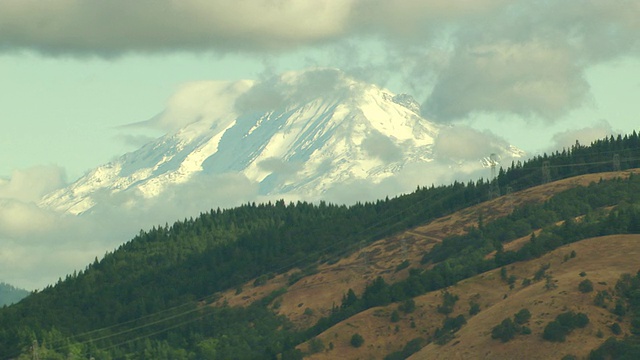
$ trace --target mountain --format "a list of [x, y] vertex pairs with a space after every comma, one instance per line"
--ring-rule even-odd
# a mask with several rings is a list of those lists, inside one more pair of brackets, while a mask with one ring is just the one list
[[[250, 82], [198, 84], [178, 97], [180, 101], [203, 98], [199, 105], [175, 105], [154, 119], [156, 124], [178, 123], [179, 128], [139, 149], [91, 171], [68, 187], [45, 196], [40, 205], [60, 211], [79, 214], [89, 211], [105, 197], [124, 196], [129, 207], [138, 199], [149, 199], [158, 197], [170, 188], [208, 177], [215, 188], [216, 177], [228, 174], [240, 175], [244, 181], [257, 187], [257, 195], [289, 196], [294, 198], [315, 199], [333, 188], [363, 181], [379, 184], [417, 165], [428, 164], [439, 156], [433, 145], [443, 127], [421, 117], [419, 104], [407, 94], [396, 95], [387, 90], [351, 78], [336, 69], [316, 69], [300, 72], [290, 72], [263, 82]], [[509, 144], [487, 144], [487, 153], [496, 153], [506, 158], [519, 158], [524, 153]], [[483, 156], [479, 155], [473, 162], [476, 168], [481, 167]], [[413, 182], [407, 190], [412, 191], [417, 184]]]
[[30, 295], [28, 291], [21, 289], [5, 283], [0, 282], [0, 306], [16, 303], [28, 295]]
[[[627, 353], [627, 358], [637, 358], [640, 278], [634, 260], [640, 249], [640, 136], [634, 135], [608, 139], [535, 158], [501, 171], [494, 182], [482, 181], [419, 188], [411, 194], [348, 206], [323, 203], [251, 203], [232, 209], [218, 210], [139, 233], [130, 241], [76, 273], [0, 311], [0, 353], [6, 358], [25, 357], [35, 340], [40, 358], [93, 357], [97, 359], [129, 358], [178, 359], [242, 358], [405, 358], [421, 350], [417, 357], [472, 358], [520, 358], [574, 355], [583, 357], [596, 348], [605, 355]], [[525, 308], [530, 314], [515, 318]]]

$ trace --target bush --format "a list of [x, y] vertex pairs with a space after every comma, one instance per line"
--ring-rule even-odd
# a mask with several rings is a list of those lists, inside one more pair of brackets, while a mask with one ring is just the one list
[[585, 293], [592, 292], [593, 290], [593, 283], [588, 279], [586, 279], [579, 283], [578, 290], [579, 288], [580, 292]]
[[529, 310], [525, 308], [526, 309], [522, 309], [517, 313], [514, 316], [515, 323], [522, 325], [528, 322], [531, 317], [531, 314]]
[[453, 308], [455, 304], [458, 300], [459, 298], [457, 295], [449, 293], [448, 291], [444, 291], [443, 293], [442, 291], [443, 299], [443, 304], [437, 306], [437, 311], [440, 313], [447, 315], [453, 312]]
[[469, 312], [470, 316], [473, 316], [480, 312], [481, 309], [479, 304], [473, 301], [471, 302], [470, 303], [470, 307]]
[[309, 347], [310, 353], [313, 354], [321, 352], [325, 349], [325, 346], [322, 340], [318, 338], [314, 338], [310, 340]]
[[566, 327], [562, 326], [558, 321], [553, 321], [548, 323], [543, 332], [543, 339], [548, 341], [557, 342], [565, 342], [566, 336], [569, 331]]
[[357, 348], [361, 347], [364, 343], [364, 339], [360, 334], [356, 333], [354, 334], [353, 334], [351, 338], [350, 343], [353, 347]]
[[391, 315], [390, 320], [394, 323], [399, 321], [400, 320], [400, 316], [398, 311], [396, 310], [394, 310]]
[[416, 307], [415, 302], [413, 299], [408, 299], [398, 306], [399, 310], [402, 311], [407, 314], [414, 312]]
[[563, 313], [557, 316], [555, 320], [547, 324], [543, 332], [543, 339], [555, 342], [561, 342], [565, 341], [566, 335], [574, 329], [577, 328], [585, 328], [589, 322], [588, 316], [583, 313], [575, 313], [571, 311], [569, 312]]
[[610, 328], [613, 334], [618, 335], [620, 335], [622, 332], [622, 330], [619, 324], [616, 322], [610, 326]]
[[492, 339], [499, 339], [503, 342], [507, 342], [515, 337], [518, 332], [518, 329], [514, 322], [509, 318], [503, 320], [502, 323], [496, 326], [492, 330]]

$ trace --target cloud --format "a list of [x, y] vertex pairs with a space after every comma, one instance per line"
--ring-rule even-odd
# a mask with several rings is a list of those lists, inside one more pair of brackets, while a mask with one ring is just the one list
[[234, 104], [237, 98], [253, 87], [253, 81], [196, 81], [183, 84], [169, 100], [165, 110], [151, 119], [142, 123], [133, 124], [137, 126], [148, 126], [170, 132], [176, 131], [196, 122], [215, 127], [220, 126], [225, 126], [235, 118]]
[[433, 150], [437, 157], [442, 160], [462, 161], [477, 160], [488, 156], [493, 153], [502, 155], [509, 144], [506, 140], [488, 131], [481, 131], [465, 126], [456, 126], [442, 129], [434, 141]]
[[337, 69], [327, 68], [314, 68], [306, 71], [293, 71], [271, 77], [254, 85], [251, 89], [239, 95], [235, 103], [235, 113], [242, 114], [261, 112], [267, 112], [287, 105], [304, 103], [319, 97], [327, 99], [343, 97], [347, 93], [352, 90], [344, 80], [345, 73]]
[[276, 50], [304, 44], [320, 42], [337, 36], [344, 31], [352, 2], [348, 0], [317, 0], [308, 2], [292, 0], [244, 0], [240, 1], [220, 0], [184, 0], [180, 1], [162, 0], [114, 0], [105, 2], [85, 0], [51, 0], [44, 2], [37, 0], [0, 0], [0, 47], [11, 48], [28, 48], [51, 54], [93, 54], [108, 56], [129, 52], [159, 52], [181, 50], [221, 49], [225, 51], [248, 50]]
[[[232, 174], [216, 175], [197, 175], [188, 183], [167, 188], [161, 197], [148, 199], [138, 193], [133, 192], [109, 194], [105, 193], [96, 194], [100, 199], [99, 204], [88, 213], [81, 216], [74, 216], [38, 207], [32, 200], [35, 195], [26, 193], [17, 198], [0, 198], [0, 264], [0, 280], [18, 286], [30, 289], [41, 288], [74, 271], [82, 269], [96, 257], [101, 258], [107, 251], [111, 251], [132, 238], [142, 229], [147, 230], [154, 226], [172, 223], [187, 216], [194, 216], [214, 208], [230, 208], [257, 199], [259, 186], [242, 175]], [[15, 188], [21, 189], [36, 181], [23, 174], [28, 173], [36, 176], [42, 172], [30, 170], [16, 172], [22, 175], [0, 183], [0, 189]]]
[[554, 151], [565, 148], [569, 148], [574, 145], [577, 140], [580, 144], [587, 145], [596, 140], [602, 139], [612, 135], [614, 131], [609, 123], [603, 120], [593, 125], [578, 129], [572, 129], [554, 134], [552, 138], [553, 144], [550, 151]]
[[441, 73], [432, 93], [423, 106], [428, 116], [441, 121], [449, 121], [463, 119], [473, 112], [510, 113], [526, 117], [533, 115], [554, 120], [582, 102], [588, 92], [588, 83], [583, 79], [581, 69], [574, 63], [568, 50], [562, 47], [555, 47], [538, 40], [525, 43], [515, 43], [505, 42], [474, 46], [469, 48], [458, 49], [447, 69]]
[[156, 137], [146, 135], [138, 134], [139, 135], [131, 134], [119, 134], [115, 136], [115, 139], [123, 143], [128, 146], [135, 148], [139, 148], [148, 143], [156, 139]]
[[401, 160], [403, 155], [402, 149], [395, 144], [391, 139], [376, 131], [368, 135], [362, 142], [361, 147], [368, 155], [378, 158], [386, 163], [389, 163]]
[[[133, 52], [152, 54], [187, 51], [192, 52], [240, 53], [272, 64], [289, 61], [288, 54], [306, 54], [308, 65], [342, 68], [358, 78], [374, 81], [382, 86], [391, 81], [400, 82], [423, 100], [425, 113], [435, 120], [449, 122], [467, 118], [476, 113], [506, 113], [528, 118], [554, 121], [583, 103], [590, 92], [583, 73], [591, 66], [623, 56], [638, 56], [640, 52], [640, 4], [636, 1], [604, 1], [454, 0], [394, 1], [372, 0], [324, 0], [308, 1], [286, 0], [183, 0], [98, 1], [82, 0], [0, 0], [0, 51], [32, 50], [48, 55], [113, 57]], [[280, 100], [279, 93], [260, 92], [256, 87], [254, 103], [239, 105], [263, 108]], [[157, 123], [166, 125], [167, 114], [160, 114]]]
[[36, 202], [44, 195], [56, 189], [63, 187], [66, 183], [66, 174], [63, 168], [55, 166], [38, 166], [26, 169], [13, 171], [11, 179], [0, 179], [0, 199], [9, 199], [18, 200], [26, 202]]

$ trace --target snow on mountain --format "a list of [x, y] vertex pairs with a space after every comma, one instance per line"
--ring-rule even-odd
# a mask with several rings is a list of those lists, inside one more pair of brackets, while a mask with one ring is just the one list
[[[68, 187], [45, 196], [40, 205], [60, 211], [75, 214], [87, 212], [98, 203], [103, 196], [128, 195], [146, 198], [159, 197], [168, 187], [187, 183], [198, 174], [243, 174], [249, 181], [259, 184], [259, 193], [263, 195], [295, 193], [315, 198], [337, 184], [358, 180], [378, 183], [393, 176], [410, 164], [427, 163], [434, 159], [433, 146], [441, 127], [421, 117], [419, 104], [409, 95], [395, 95], [387, 90], [355, 80], [332, 68], [286, 73], [265, 82], [197, 83], [178, 94], [165, 112], [152, 120], [157, 126], [176, 127], [172, 132], [90, 172]], [[519, 149], [505, 147], [504, 152], [516, 155]]]

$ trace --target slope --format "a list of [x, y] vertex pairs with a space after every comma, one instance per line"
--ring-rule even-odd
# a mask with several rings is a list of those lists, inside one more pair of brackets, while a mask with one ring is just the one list
[[[640, 179], [636, 176], [610, 181], [598, 181], [604, 174], [586, 187], [571, 187], [571, 180], [538, 188], [537, 196], [549, 199], [543, 204], [531, 204], [525, 200], [507, 216], [494, 218], [486, 204], [503, 206], [510, 195], [486, 203], [493, 183], [482, 181], [419, 189], [412, 194], [349, 207], [320, 203], [316, 205], [307, 203], [248, 204], [235, 209], [213, 210], [199, 217], [143, 232], [117, 250], [56, 284], [0, 311], [0, 321], [7, 326], [0, 330], [0, 353], [19, 354], [36, 339], [46, 339], [48, 349], [67, 356], [73, 352], [100, 354], [97, 359], [153, 352], [157, 358], [185, 358], [202, 356], [206, 349], [233, 356], [280, 352], [295, 355], [294, 346], [324, 331], [339, 322], [371, 308], [421, 296], [429, 291], [439, 290], [484, 271], [541, 256], [567, 242], [580, 240], [572, 236], [590, 231], [613, 234], [625, 231], [635, 232]], [[335, 265], [334, 270], [354, 271], [348, 287], [340, 277], [332, 285], [343, 293], [335, 292], [311, 307], [313, 296], [307, 294], [301, 302], [290, 294], [304, 294], [313, 279], [320, 288], [330, 279], [318, 277], [322, 270]], [[215, 305], [218, 291], [233, 289], [241, 298], [260, 292], [272, 277], [290, 285], [288, 289], [273, 286], [267, 296], [245, 308]], [[517, 252], [499, 251], [494, 258], [486, 259], [486, 255], [529, 231], [564, 221], [564, 225], [544, 232]], [[533, 179], [541, 168], [524, 163], [504, 172], [502, 179], [512, 178], [512, 170], [523, 175], [513, 181]], [[397, 235], [408, 229], [416, 242], [397, 243]], [[590, 165], [576, 168], [571, 171], [597, 170], [611, 165], [594, 162]], [[567, 221], [586, 213], [583, 229], [575, 232], [575, 221]], [[548, 198], [552, 186], [565, 186], [569, 189]], [[287, 314], [296, 322], [273, 316], [272, 308]], [[361, 286], [352, 298], [344, 298], [344, 290]], [[322, 316], [330, 299], [332, 303], [329, 316]], [[306, 317], [319, 319], [312, 328]], [[470, 222], [478, 227], [460, 232]], [[629, 164], [637, 163], [638, 157], [628, 157]], [[470, 206], [480, 206], [455, 214], [451, 214]], [[365, 275], [374, 281], [358, 279]], [[598, 154], [597, 144], [590, 150]], [[411, 260], [402, 265], [410, 253]], [[552, 164], [558, 158], [548, 157]]]
[[[636, 273], [638, 264], [636, 258], [640, 253], [640, 235], [614, 235], [588, 239], [562, 247], [538, 259], [516, 263], [508, 267], [508, 273], [517, 277], [517, 284], [513, 289], [500, 277], [500, 270], [493, 270], [463, 281], [445, 290], [460, 297], [449, 317], [455, 317], [462, 314], [468, 318], [467, 323], [455, 334], [455, 338], [442, 346], [432, 342], [410, 359], [513, 359], [517, 358], [538, 359], [560, 358], [570, 354], [583, 358], [593, 349], [603, 343], [606, 337], [614, 336], [609, 329], [618, 317], [610, 312], [613, 300], [609, 302], [609, 310], [593, 303], [596, 292], [606, 290], [611, 294], [618, 278], [625, 273]], [[401, 350], [410, 340], [418, 338], [429, 339], [441, 325], [446, 316], [436, 310], [442, 302], [442, 292], [437, 291], [414, 298], [416, 310], [409, 314], [401, 313], [400, 320], [394, 323], [390, 320], [392, 312], [398, 308], [398, 304], [370, 309], [332, 327], [317, 337], [325, 344], [328, 351], [312, 355], [308, 359], [332, 359], [381, 358], [385, 355]], [[564, 343], [556, 343], [542, 340], [543, 328], [558, 315], [567, 311], [584, 312], [590, 319], [589, 325], [570, 334]], [[530, 310], [531, 318], [526, 325], [531, 329], [531, 335], [519, 335], [513, 340], [506, 343], [491, 338], [491, 329], [524, 308]], [[547, 274], [552, 276], [554, 287], [548, 290], [545, 281], [538, 281], [526, 287], [520, 283], [525, 279], [533, 279], [537, 270], [549, 264]], [[577, 285], [586, 278], [594, 283], [594, 292], [581, 293]], [[355, 348], [349, 344], [353, 333], [359, 333], [366, 340], [362, 348]], [[470, 302], [480, 304], [480, 310], [475, 316], [469, 316]], [[627, 319], [621, 323], [623, 331], [620, 337], [629, 332], [629, 324]], [[564, 257], [574, 251], [576, 256], [567, 261]], [[606, 335], [598, 336], [599, 331]], [[579, 276], [584, 272], [586, 277]]]

